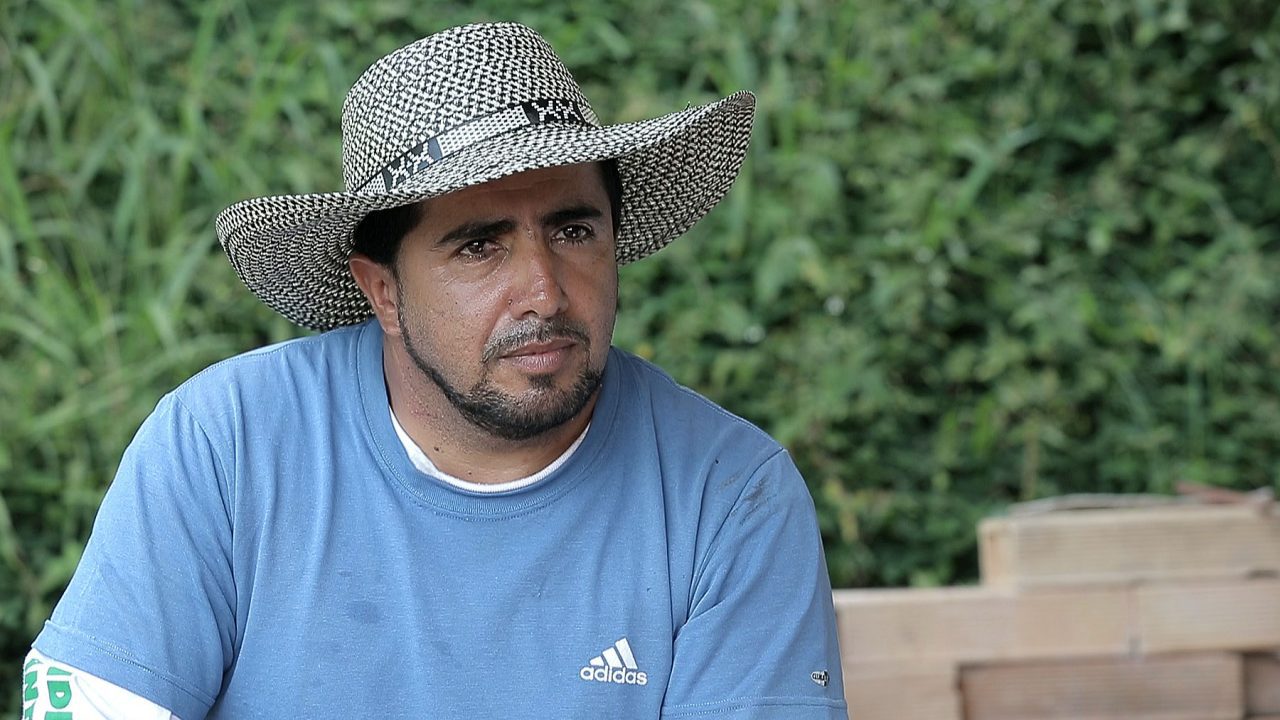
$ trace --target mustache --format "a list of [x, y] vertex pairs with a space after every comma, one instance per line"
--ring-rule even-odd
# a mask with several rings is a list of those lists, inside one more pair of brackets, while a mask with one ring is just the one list
[[590, 341], [586, 328], [582, 324], [563, 318], [553, 318], [549, 320], [526, 320], [499, 332], [486, 343], [482, 355], [482, 361], [487, 363], [508, 352], [530, 343], [544, 343], [556, 340], [571, 340], [589, 347]]

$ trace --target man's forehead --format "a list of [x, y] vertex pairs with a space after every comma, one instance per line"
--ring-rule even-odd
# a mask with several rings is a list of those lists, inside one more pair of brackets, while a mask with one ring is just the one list
[[477, 237], [490, 237], [511, 232], [520, 224], [530, 222], [543, 226], [561, 225], [571, 222], [605, 218], [610, 215], [611, 203], [598, 163], [548, 167], [522, 172], [425, 200], [419, 204], [417, 230], [429, 238], [433, 246], [444, 248]]

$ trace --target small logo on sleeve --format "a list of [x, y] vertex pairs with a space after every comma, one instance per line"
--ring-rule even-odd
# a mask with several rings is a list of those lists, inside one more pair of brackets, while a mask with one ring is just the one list
[[810, 676], [813, 682], [825, 688], [829, 685], [830, 677], [827, 670], [813, 671]]
[[628, 640], [624, 637], [605, 650], [580, 669], [579, 676], [582, 680], [617, 684], [642, 686], [647, 684], [647, 674], [639, 669]]

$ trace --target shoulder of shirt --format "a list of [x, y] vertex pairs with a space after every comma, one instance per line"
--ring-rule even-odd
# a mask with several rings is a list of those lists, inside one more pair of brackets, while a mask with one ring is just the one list
[[686, 417], [700, 428], [714, 427], [744, 442], [748, 442], [767, 451], [767, 456], [786, 451], [772, 436], [751, 422], [729, 411], [696, 391], [681, 384], [663, 369], [651, 362], [614, 346], [612, 350], [614, 358], [620, 360], [620, 366], [656, 404], [672, 411], [672, 415]]
[[[219, 361], [203, 369], [174, 389], [171, 393], [184, 400], [218, 392], [228, 387], [271, 389], [286, 375], [293, 377], [310, 369], [316, 372], [322, 371], [332, 359], [352, 355], [358, 351], [356, 347], [364, 324], [344, 327], [315, 335], [286, 340], [251, 350]], [[354, 380], [357, 370], [353, 365], [343, 369]]]
[[698, 527], [690, 532], [698, 547], [699, 567], [711, 557], [711, 549], [750, 531], [760, 522], [787, 522], [794, 511], [813, 517], [813, 504], [807, 487], [785, 448], [763, 430], [674, 380], [668, 373], [645, 360], [617, 349], [610, 362], [617, 360], [622, 379], [636, 388], [628, 402], [650, 403], [654, 412], [634, 414], [653, 417], [653, 431], [660, 453], [676, 472], [663, 473], [664, 497], [672, 517], [683, 518]]

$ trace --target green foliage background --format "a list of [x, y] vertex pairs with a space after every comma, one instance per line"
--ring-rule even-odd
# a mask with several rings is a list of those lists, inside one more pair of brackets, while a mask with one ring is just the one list
[[747, 88], [761, 97], [754, 147], [742, 177], [726, 202], [684, 240], [625, 271], [618, 344], [654, 359], [680, 379], [768, 429], [790, 447], [814, 490], [835, 585], [924, 585], [968, 581], [975, 576], [973, 523], [1011, 501], [1073, 491], [1167, 492], [1180, 479], [1239, 487], [1275, 486], [1280, 475], [1280, 190], [1280, 13], [1274, 0], [613, 0], [443, 2], [215, 0], [0, 0], [0, 663], [17, 663], [71, 574], [123, 447], [161, 394], [207, 363], [298, 332], [243, 290], [217, 246], [211, 219], [223, 206], [248, 196], [340, 188], [338, 114], [344, 92], [368, 63], [393, 48], [454, 23], [487, 19], [520, 19], [544, 32], [579, 77], [606, 123], [652, 116]]

